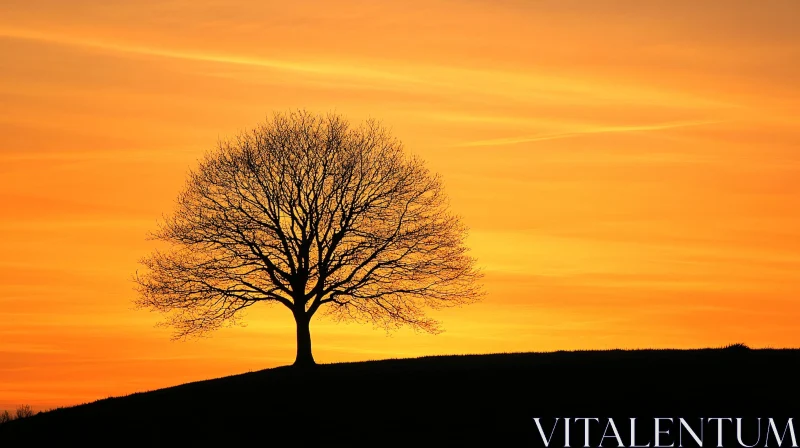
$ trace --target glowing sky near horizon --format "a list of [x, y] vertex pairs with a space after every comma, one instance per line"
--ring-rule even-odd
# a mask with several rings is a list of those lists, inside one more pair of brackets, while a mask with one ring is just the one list
[[294, 349], [293, 323], [287, 310], [266, 307], [249, 313], [246, 327], [225, 329], [200, 341], [170, 342], [170, 330], [154, 327], [160, 316], [132, 309], [134, 271], [154, 246], [145, 236], [171, 207], [190, 166], [219, 140], [260, 123], [269, 113], [297, 108], [340, 113], [355, 121], [379, 117], [408, 148], [444, 177], [453, 208], [470, 228], [469, 244], [484, 271], [487, 296], [482, 304], [436, 313], [447, 332], [433, 337], [404, 331], [388, 336], [367, 326], [343, 325], [315, 318], [311, 329], [318, 363], [454, 353], [650, 347], [704, 347], [743, 341], [751, 346], [796, 347], [800, 338], [800, 89], [800, 3], [795, 1], [591, 0], [407, 1], [403, 2], [156, 0], [3, 0], [0, 13], [0, 410], [25, 403], [47, 408], [291, 363]]

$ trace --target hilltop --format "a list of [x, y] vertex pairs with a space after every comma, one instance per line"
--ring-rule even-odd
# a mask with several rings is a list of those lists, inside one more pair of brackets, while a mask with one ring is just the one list
[[[520, 446], [544, 446], [532, 418], [540, 416], [549, 432], [556, 417], [597, 417], [601, 423], [611, 416], [627, 427], [629, 416], [645, 421], [653, 417], [696, 418], [719, 417], [798, 417], [800, 349], [732, 349], [597, 351], [448, 356], [320, 365], [308, 371], [282, 367], [108, 399], [73, 407], [59, 409], [0, 425], [0, 445], [16, 442], [34, 446], [51, 445], [81, 446], [89, 444], [139, 446], [231, 444], [250, 440], [261, 446], [432, 446], [498, 446], [513, 442]], [[583, 446], [581, 430], [572, 447]], [[606, 440], [604, 446], [617, 446], [613, 440]], [[649, 430], [636, 428], [646, 438]]]

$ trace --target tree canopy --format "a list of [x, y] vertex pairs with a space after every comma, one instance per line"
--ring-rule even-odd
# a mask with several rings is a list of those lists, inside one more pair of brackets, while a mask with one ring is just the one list
[[278, 113], [258, 127], [218, 143], [191, 172], [172, 214], [165, 217], [151, 237], [169, 244], [141, 261], [146, 270], [135, 277], [139, 294], [136, 305], [165, 313], [178, 338], [203, 333], [237, 321], [241, 311], [257, 303], [279, 303], [291, 311], [298, 327], [298, 353], [296, 364], [313, 364], [308, 321], [321, 309], [332, 318], [372, 323], [388, 330], [405, 326], [429, 332], [440, 332], [439, 323], [426, 315], [425, 309], [468, 304], [481, 298], [480, 274], [464, 242], [467, 230], [458, 216], [450, 212], [441, 178], [428, 170], [420, 158], [406, 154], [400, 141], [378, 122], [372, 120], [353, 127], [340, 114]]

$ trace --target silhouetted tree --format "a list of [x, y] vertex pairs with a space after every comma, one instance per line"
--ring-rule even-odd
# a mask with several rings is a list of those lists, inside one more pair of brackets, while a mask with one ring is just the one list
[[190, 174], [173, 215], [165, 218], [154, 238], [171, 244], [167, 251], [157, 251], [142, 261], [148, 272], [135, 276], [140, 294], [136, 305], [165, 313], [178, 338], [209, 331], [238, 320], [240, 311], [259, 302], [278, 303], [290, 310], [296, 322], [297, 350], [295, 365], [313, 365], [309, 322], [321, 307], [334, 318], [371, 322], [388, 330], [405, 325], [429, 332], [439, 332], [438, 322], [424, 315], [424, 309], [464, 304], [478, 299], [482, 294], [476, 281], [480, 276], [464, 244], [465, 229], [458, 217], [450, 213], [439, 175], [432, 175], [420, 159], [404, 154], [402, 144], [374, 120], [353, 128], [343, 117], [333, 114], [325, 116], [301, 111], [277, 115], [255, 129], [218, 144]]
[[19, 405], [15, 413], [16, 419], [20, 419], [30, 417], [34, 415], [34, 411], [30, 405]]

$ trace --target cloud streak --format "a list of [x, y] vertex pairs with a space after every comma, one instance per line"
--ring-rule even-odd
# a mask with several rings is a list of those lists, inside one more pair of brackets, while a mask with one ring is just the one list
[[686, 92], [673, 92], [636, 85], [622, 85], [617, 81], [592, 77], [567, 76], [562, 73], [546, 73], [536, 70], [513, 71], [491, 70], [443, 65], [424, 65], [401, 62], [377, 64], [373, 61], [345, 60], [330, 62], [312, 58], [302, 61], [296, 61], [256, 56], [202, 52], [194, 50], [163, 48], [150, 45], [120, 43], [110, 39], [90, 38], [8, 27], [0, 29], [0, 37], [50, 43], [127, 54], [199, 62], [207, 62], [278, 71], [314, 77], [361, 83], [372, 83], [384, 88], [421, 92], [437, 95], [469, 95], [495, 97], [503, 99], [544, 104], [558, 104], [567, 99], [574, 104], [606, 105], [610, 102], [655, 104], [663, 106], [688, 107], [705, 109], [736, 106], [731, 103], [705, 98]]
[[0, 37], [28, 40], [95, 49], [107, 51], [203, 62], [210, 62], [239, 65], [307, 74], [362, 78], [415, 83], [420, 80], [386, 71], [373, 70], [369, 68], [346, 65], [300, 62], [249, 56], [228, 55], [162, 48], [156, 48], [144, 45], [124, 44], [72, 36], [54, 34], [28, 30], [6, 28], [0, 30]]
[[466, 142], [456, 146], [463, 147], [500, 146], [550, 140], [570, 138], [593, 134], [638, 132], [642, 132], [663, 130], [677, 128], [699, 126], [722, 123], [722, 120], [713, 120], [709, 121], [694, 121], [678, 122], [644, 125], [610, 126], [589, 126], [583, 129], [573, 131], [530, 136], [512, 137]]

